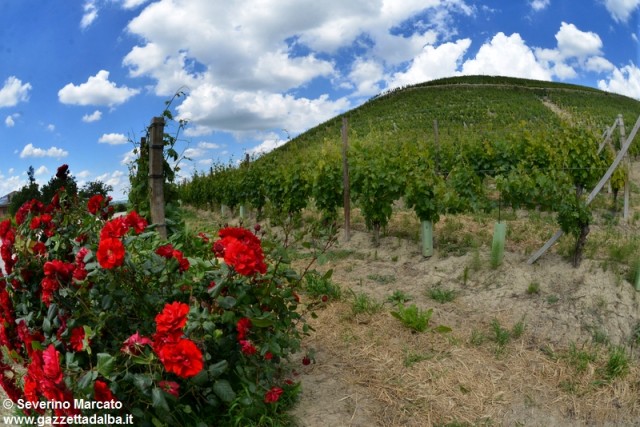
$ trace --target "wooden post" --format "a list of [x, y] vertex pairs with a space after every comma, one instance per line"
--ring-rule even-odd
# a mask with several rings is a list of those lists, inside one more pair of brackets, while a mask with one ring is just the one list
[[165, 219], [164, 192], [164, 178], [163, 169], [164, 157], [163, 153], [164, 145], [163, 139], [165, 122], [163, 117], [153, 117], [150, 127], [149, 164], [150, 209], [152, 223], [156, 225], [158, 231], [161, 237], [167, 239], [167, 232]]
[[439, 172], [439, 135], [438, 120], [434, 118], [434, 128], [435, 152], [436, 168], [436, 172]]
[[[623, 219], [628, 222], [629, 216], [630, 180], [630, 176], [631, 164], [630, 157], [627, 155], [624, 160], [625, 168], [626, 169], [625, 174], [624, 197]], [[620, 138], [620, 145], [621, 147], [625, 144], [626, 131], [624, 125], [623, 118], [622, 114], [618, 114], [618, 118]]]
[[342, 121], [341, 135], [342, 137], [342, 149], [343, 171], [343, 197], [344, 215], [345, 241], [350, 241], [350, 187], [348, 163], [348, 119], [343, 116]]

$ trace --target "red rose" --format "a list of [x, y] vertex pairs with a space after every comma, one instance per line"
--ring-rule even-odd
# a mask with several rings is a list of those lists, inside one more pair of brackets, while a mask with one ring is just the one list
[[172, 255], [178, 262], [179, 264], [179, 270], [180, 272], [184, 272], [188, 270], [190, 266], [189, 260], [184, 257], [182, 252], [178, 250], [173, 250]]
[[111, 391], [108, 385], [104, 382], [100, 380], [96, 380], [94, 384], [94, 397], [95, 401], [104, 402], [111, 402], [116, 400]]
[[88, 200], [87, 207], [88, 211], [95, 216], [102, 207], [104, 196], [103, 196], [99, 194], [93, 196]]
[[44, 243], [42, 242], [39, 242], [35, 243], [32, 249], [33, 253], [37, 255], [45, 255], [46, 253], [46, 247]]
[[119, 217], [106, 222], [101, 231], [100, 235], [100, 239], [113, 238], [119, 238], [123, 236], [127, 233], [130, 228], [126, 221], [125, 217]]
[[134, 355], [138, 355], [142, 353], [142, 349], [144, 345], [152, 345], [152, 341], [148, 338], [140, 335], [138, 331], [132, 335], [125, 341], [123, 346], [120, 350], [124, 353]]
[[244, 354], [248, 355], [252, 355], [256, 354], [257, 350], [257, 349], [250, 340], [239, 340], [239, 342], [241, 346], [241, 350]]
[[304, 356], [302, 360], [302, 364], [306, 366], [310, 364], [311, 363], [311, 359], [307, 356]]
[[43, 373], [46, 379], [51, 380], [54, 384], [58, 384], [63, 382], [63, 374], [60, 368], [59, 359], [59, 353], [51, 343], [42, 353], [43, 367]]
[[252, 326], [251, 321], [249, 318], [241, 318], [237, 323], [236, 328], [238, 333], [237, 335], [237, 339], [240, 340], [244, 340], [246, 337], [246, 335], [251, 327]]
[[76, 327], [71, 330], [70, 342], [71, 348], [75, 351], [80, 351], [84, 350], [84, 344], [85, 332], [83, 327]]
[[268, 391], [266, 392], [264, 400], [265, 403], [274, 403], [278, 401], [284, 390], [279, 387], [273, 387]]
[[273, 356], [274, 355], [270, 352], [266, 352], [264, 356], [265, 360], [272, 360]]
[[174, 332], [183, 328], [186, 324], [189, 311], [189, 306], [186, 304], [178, 302], [173, 302], [173, 303], [165, 305], [162, 312], [155, 316], [156, 326], [156, 332], [158, 335], [162, 335]]
[[175, 374], [183, 378], [188, 378], [197, 375], [203, 368], [203, 357], [201, 352], [193, 341], [183, 338], [174, 343], [164, 343], [157, 351], [158, 356], [167, 371]]
[[142, 217], [135, 211], [131, 211], [125, 218], [125, 221], [128, 226], [134, 229], [135, 234], [140, 234], [146, 228], [148, 224], [146, 220]]
[[97, 256], [98, 261], [101, 266], [106, 269], [110, 269], [122, 265], [124, 261], [125, 253], [125, 249], [123, 244], [119, 238], [106, 238], [101, 240], [98, 247]]
[[156, 249], [155, 253], [164, 258], [168, 259], [172, 257], [174, 248], [171, 244], [167, 244], [162, 246], [161, 246]]
[[179, 384], [173, 381], [161, 381], [157, 384], [161, 389], [175, 397], [179, 397]]

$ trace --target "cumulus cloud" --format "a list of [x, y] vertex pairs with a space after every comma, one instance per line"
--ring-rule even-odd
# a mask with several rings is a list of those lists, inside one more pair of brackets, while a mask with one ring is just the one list
[[549, 6], [550, 2], [550, 0], [531, 0], [530, 3], [531, 8], [535, 11], [539, 11], [543, 10]]
[[240, 92], [226, 91], [210, 85], [204, 85], [196, 92], [192, 92], [177, 109], [181, 118], [195, 124], [193, 128], [187, 128], [187, 135], [194, 136], [210, 133], [215, 129], [233, 132], [238, 131], [256, 131], [276, 128], [285, 128], [295, 133], [303, 131], [316, 124], [327, 120], [348, 108], [350, 104], [346, 99], [342, 98], [335, 101], [330, 100], [328, 95], [322, 95], [316, 99], [298, 98], [288, 94], [257, 92]]
[[37, 169], [35, 170], [34, 175], [37, 176], [48, 175], [49, 173], [49, 171], [47, 167], [43, 165]]
[[218, 149], [222, 147], [218, 144], [204, 141], [202, 141], [198, 143], [198, 147], [204, 149], [210, 150], [211, 149]]
[[129, 141], [127, 137], [123, 134], [113, 133], [109, 133], [107, 134], [103, 134], [98, 140], [99, 143], [103, 143], [111, 145], [120, 145], [125, 144]]
[[80, 25], [81, 29], [85, 29], [91, 25], [95, 20], [98, 16], [98, 9], [95, 0], [87, 0], [83, 6], [83, 14]]
[[602, 90], [621, 94], [635, 98], [640, 100], [640, 68], [632, 63], [621, 68], [615, 68], [607, 79], [598, 80], [598, 87]]
[[87, 170], [83, 170], [74, 175], [77, 177], [77, 178], [85, 180], [90, 176], [91, 176], [91, 172]]
[[[398, 1], [340, 0], [301, 0], [290, 2], [239, 0], [233, 3], [204, 0], [159, 0], [146, 6], [140, 14], [129, 22], [127, 30], [142, 40], [122, 60], [131, 77], [150, 77], [155, 83], [154, 90], [157, 95], [169, 96], [182, 88], [187, 88], [187, 96], [179, 107], [180, 117], [189, 119], [192, 126], [189, 131], [190, 136], [204, 135], [214, 130], [238, 132], [285, 128], [301, 131], [341, 112], [351, 106], [347, 99], [332, 99], [320, 93], [307, 97], [299, 96], [296, 91], [319, 79], [354, 90], [350, 96], [367, 96], [384, 89], [386, 79], [422, 52], [425, 45], [433, 45], [439, 40], [447, 40], [456, 32], [452, 15], [472, 16], [476, 9], [465, 0], [408, 0]], [[341, 49], [358, 52], [358, 57], [341, 58], [338, 65], [332, 58]]]
[[605, 7], [609, 12], [614, 20], [617, 22], [627, 22], [632, 13], [637, 9], [640, 4], [640, 0], [604, 0]]
[[94, 76], [90, 76], [86, 82], [76, 86], [71, 82], [58, 91], [59, 101], [64, 104], [81, 105], [97, 105], [110, 107], [124, 103], [130, 98], [139, 93], [139, 89], [132, 89], [125, 86], [117, 87], [115, 83], [109, 81], [109, 72], [105, 70], [101, 70]]
[[437, 47], [431, 46], [426, 46], [420, 54], [416, 56], [407, 70], [403, 72], [395, 73], [390, 80], [389, 87], [397, 87], [421, 82], [451, 75], [456, 74], [464, 55], [471, 44], [471, 39], [462, 39], [454, 42], [445, 43]]
[[15, 119], [19, 118], [20, 116], [20, 114], [19, 113], [15, 113], [10, 115], [5, 118], [5, 123], [6, 127], [14, 127], [15, 125]]
[[67, 156], [68, 152], [62, 149], [56, 147], [52, 147], [47, 149], [38, 148], [33, 146], [33, 144], [29, 143], [22, 150], [20, 154], [20, 158], [37, 157], [49, 157], [53, 158], [60, 159]]
[[123, 154], [120, 164], [124, 166], [128, 166], [138, 158], [138, 154], [135, 151], [135, 149], [132, 149]]
[[82, 117], [82, 121], [88, 123], [94, 122], [100, 120], [102, 116], [102, 112], [99, 110], [97, 110], [90, 114], [86, 114]]
[[474, 74], [498, 75], [542, 80], [551, 80], [551, 73], [542, 65], [537, 60], [532, 50], [524, 41], [518, 33], [507, 36], [501, 32], [494, 36], [490, 42], [481, 46], [475, 57], [464, 62], [462, 69], [462, 73], [467, 75]]
[[149, 1], [150, 0], [123, 0], [122, 7], [125, 9], [132, 9], [140, 6]]
[[557, 41], [557, 47], [560, 54], [561, 58], [567, 58], [571, 57], [582, 58], [601, 54], [602, 42], [598, 34], [591, 32], [580, 31], [575, 25], [562, 22], [560, 28], [555, 37]]
[[28, 100], [30, 91], [32, 87], [30, 83], [25, 83], [23, 84], [21, 80], [14, 76], [11, 76], [6, 79], [0, 91], [0, 107], [11, 107], [16, 105], [20, 102], [24, 102]]
[[246, 153], [252, 156], [257, 155], [261, 155], [269, 152], [285, 144], [288, 141], [280, 139], [277, 135], [273, 134], [267, 138], [260, 144], [246, 151]]

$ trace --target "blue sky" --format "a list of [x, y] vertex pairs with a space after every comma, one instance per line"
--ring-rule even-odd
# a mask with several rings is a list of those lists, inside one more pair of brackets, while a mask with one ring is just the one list
[[443, 77], [467, 74], [504, 75], [582, 84], [640, 99], [639, 20], [640, 0], [322, 0], [5, 0], [0, 5], [0, 196], [25, 184], [27, 167], [34, 166], [38, 182], [46, 183], [60, 164], [67, 163], [80, 185], [97, 179], [114, 187], [113, 197], [122, 198], [128, 184], [128, 163], [132, 157], [132, 140], [138, 141], [152, 117], [161, 114], [165, 101], [180, 89], [187, 95], [174, 103], [174, 114], [190, 122], [177, 148], [190, 159], [181, 161], [182, 177], [188, 177], [195, 170], [207, 170], [212, 162], [241, 158], [244, 154], [268, 151], [309, 128], [358, 105], [381, 91]]

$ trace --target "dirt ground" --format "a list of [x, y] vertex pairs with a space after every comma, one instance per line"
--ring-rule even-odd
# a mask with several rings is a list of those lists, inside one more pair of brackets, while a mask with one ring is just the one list
[[[316, 311], [319, 317], [308, 321], [316, 330], [304, 343], [307, 350], [315, 354], [315, 363], [302, 369], [302, 398], [294, 413], [301, 426], [342, 426], [521, 425], [525, 426], [640, 425], [640, 381], [637, 352], [630, 344], [640, 317], [640, 300], [634, 287], [611, 271], [603, 271], [598, 262], [586, 260], [575, 270], [567, 260], [554, 253], [544, 255], [535, 265], [527, 265], [525, 254], [506, 252], [503, 264], [495, 270], [490, 267], [488, 248], [461, 256], [422, 258], [416, 242], [393, 237], [383, 238], [378, 249], [372, 246], [370, 233], [354, 232], [349, 242], [341, 242], [335, 250], [349, 251], [350, 256], [321, 265], [320, 270], [334, 269], [333, 280], [343, 288], [343, 298]], [[357, 294], [363, 293], [382, 303], [398, 290], [412, 298], [409, 303], [424, 309], [433, 308], [432, 326], [445, 325], [452, 328], [451, 334], [413, 333], [389, 314], [394, 305], [386, 302], [376, 314], [352, 314], [353, 297], [348, 289]], [[629, 373], [621, 380], [602, 379], [612, 346], [624, 346], [630, 359]], [[503, 349], [490, 339], [494, 320], [506, 330], [521, 321], [525, 326], [523, 336], [510, 341]], [[577, 370], [570, 351], [572, 347], [596, 355], [581, 372]], [[453, 291], [456, 299], [442, 304], [428, 297], [431, 289]], [[531, 283], [538, 283], [538, 292], [531, 292]]]

